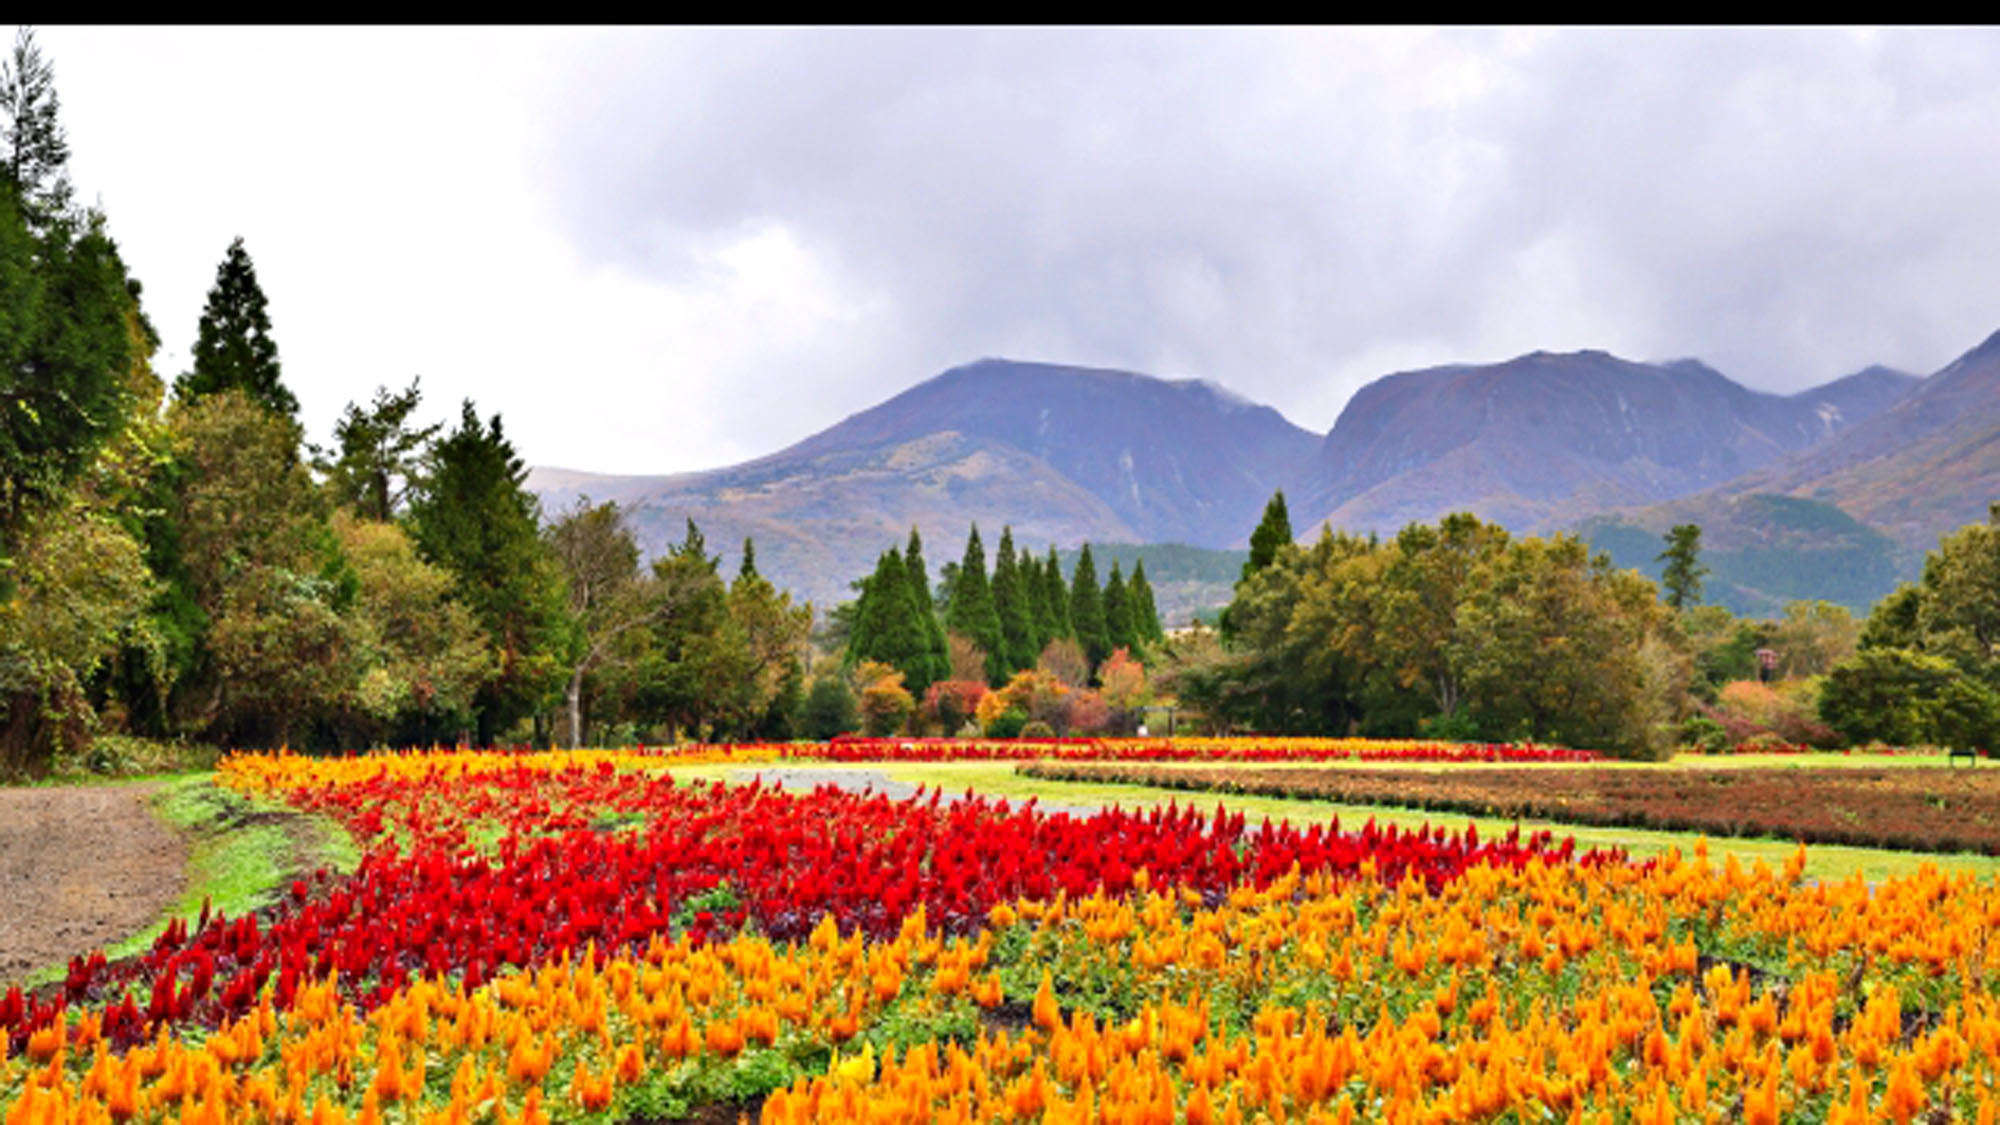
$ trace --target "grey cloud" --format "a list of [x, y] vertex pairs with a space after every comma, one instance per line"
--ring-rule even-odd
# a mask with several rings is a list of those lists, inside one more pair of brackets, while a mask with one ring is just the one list
[[1643, 359], [1696, 354], [1752, 385], [1791, 390], [1879, 361], [1927, 371], [1999, 326], [2000, 174], [2000, 35], [1985, 31], [1194, 32], [921, 30], [620, 33], [577, 53], [542, 156], [551, 208], [589, 258], [684, 285], [698, 245], [732, 232], [778, 223], [856, 289], [886, 301], [886, 327], [810, 354], [786, 353], [748, 379], [758, 401], [720, 419], [736, 440], [759, 449], [758, 432], [797, 437], [947, 364], [996, 353], [1211, 377], [1323, 429], [1378, 356], [1487, 360], [1532, 347], [1604, 347]]

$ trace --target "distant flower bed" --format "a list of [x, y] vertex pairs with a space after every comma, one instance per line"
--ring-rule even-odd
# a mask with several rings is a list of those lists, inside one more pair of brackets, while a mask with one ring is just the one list
[[1600, 761], [1597, 752], [1525, 743], [1461, 743], [1426, 740], [1282, 737], [1213, 738], [1123, 738], [983, 739], [865, 738], [840, 737], [824, 744], [789, 744], [782, 749], [785, 756], [847, 762], [886, 761], [920, 762], [1061, 760], [1066, 761], [1199, 762], [1373, 761], [1519, 763]]

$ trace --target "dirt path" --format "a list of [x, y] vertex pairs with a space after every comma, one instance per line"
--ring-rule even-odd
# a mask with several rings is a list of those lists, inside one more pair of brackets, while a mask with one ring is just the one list
[[184, 889], [188, 849], [184, 840], [155, 817], [146, 802], [156, 785], [0, 789], [0, 985], [14, 983], [36, 969], [112, 944], [143, 930], [172, 905]]

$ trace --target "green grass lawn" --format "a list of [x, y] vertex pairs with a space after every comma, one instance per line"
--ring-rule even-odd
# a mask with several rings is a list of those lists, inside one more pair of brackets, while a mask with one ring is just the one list
[[[1287, 798], [1194, 793], [1120, 784], [1048, 781], [1016, 775], [1012, 763], [833, 763], [801, 761], [777, 766], [878, 773], [895, 780], [958, 794], [967, 790], [1017, 801], [1033, 797], [1048, 805], [1089, 806], [1119, 805], [1132, 810], [1174, 803], [1211, 810], [1220, 805], [1235, 814], [1305, 825], [1337, 821], [1355, 827], [1370, 821], [1409, 829], [1438, 824], [1453, 832], [1475, 825], [1482, 835], [1500, 835], [1514, 827], [1574, 837], [1579, 847], [1619, 847], [1640, 858], [1676, 848], [1691, 853], [1697, 834], [1567, 825], [1548, 821], [1522, 821]], [[1807, 878], [1836, 882], [1857, 874], [1869, 882], [1913, 872], [1925, 864], [1984, 877], [2000, 871], [2000, 858], [1958, 853], [1942, 854], [1817, 845], [1808, 849]], [[1754, 838], [1710, 837], [1710, 854], [1718, 862], [1731, 853], [1747, 866], [1761, 860], [1780, 867], [1797, 848], [1792, 841]], [[675, 778], [748, 782], [759, 767], [707, 765], [672, 768]], [[1863, 761], [1838, 755], [1765, 755], [1754, 759], [1775, 768]], [[1865, 765], [1913, 764], [1911, 759], [1874, 755]], [[1675, 768], [1676, 762], [1641, 767], [1619, 762], [1614, 768]], [[1439, 763], [1420, 768], [1469, 768]], [[1712, 760], [1698, 757], [1693, 765]]]

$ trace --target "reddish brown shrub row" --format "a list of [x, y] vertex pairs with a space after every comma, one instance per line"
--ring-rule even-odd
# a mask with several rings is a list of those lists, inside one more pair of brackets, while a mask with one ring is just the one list
[[2000, 770], [1915, 768], [1869, 769], [1683, 769], [1649, 770], [1478, 768], [1435, 772], [1339, 769], [1198, 769], [1118, 764], [1045, 763], [1017, 766], [1019, 773], [1046, 779], [1122, 783], [1188, 790], [1288, 797], [1599, 826], [1704, 833], [1721, 836], [1770, 836], [1806, 842], [1922, 851], [2000, 853]]

